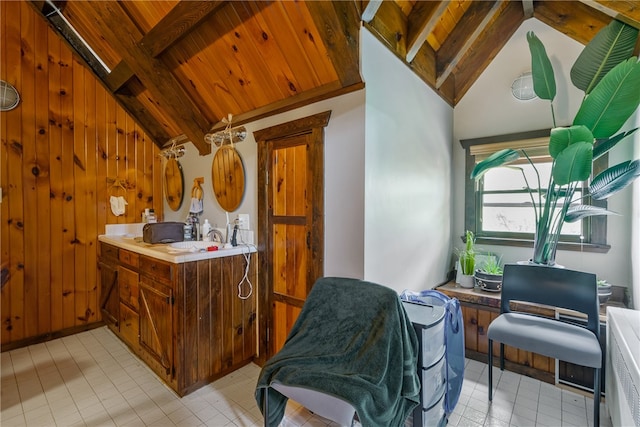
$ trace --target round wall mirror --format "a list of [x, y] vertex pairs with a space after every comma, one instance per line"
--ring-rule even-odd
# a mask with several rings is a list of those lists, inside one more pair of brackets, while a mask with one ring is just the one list
[[173, 211], [177, 211], [180, 207], [183, 200], [184, 190], [183, 171], [178, 161], [174, 158], [169, 158], [165, 166], [164, 177], [165, 198], [169, 206]]
[[235, 211], [239, 206], [243, 198], [245, 185], [244, 178], [244, 170], [241, 158], [236, 150], [228, 144], [218, 149], [214, 156], [212, 167], [212, 182], [214, 194], [222, 209], [228, 212]]

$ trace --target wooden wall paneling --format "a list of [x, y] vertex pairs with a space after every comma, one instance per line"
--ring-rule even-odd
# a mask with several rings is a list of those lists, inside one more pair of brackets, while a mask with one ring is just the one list
[[75, 283], [76, 279], [75, 272], [74, 244], [75, 234], [75, 210], [73, 140], [74, 136], [73, 93], [74, 95], [73, 79], [75, 64], [71, 51], [67, 48], [61, 50], [61, 58], [64, 65], [61, 69], [62, 116], [63, 120], [62, 131], [62, 167], [63, 199], [62, 226], [64, 239], [61, 253], [63, 265], [63, 328], [69, 328], [75, 326]]
[[85, 100], [86, 115], [85, 136], [86, 153], [85, 158], [85, 181], [86, 185], [85, 194], [85, 211], [86, 235], [84, 244], [85, 248], [87, 302], [85, 314], [85, 322], [90, 323], [97, 321], [99, 312], [98, 301], [99, 296], [97, 274], [97, 235], [104, 233], [99, 231], [97, 221], [98, 215], [96, 191], [97, 187], [97, 157], [98, 153], [97, 120], [96, 93], [98, 84], [88, 69], [84, 69], [86, 85]]
[[[108, 143], [108, 126], [106, 122], [107, 112], [107, 99], [110, 98], [102, 85], [96, 84], [96, 176], [96, 191], [95, 195], [96, 211], [96, 220], [97, 234], [104, 234], [106, 230], [105, 227], [107, 223], [107, 211], [111, 208], [106, 198], [100, 196], [107, 194], [107, 181]], [[100, 317], [100, 310], [98, 310], [98, 317]]]
[[[126, 190], [113, 191], [116, 196], [122, 195], [125, 199], [127, 203], [131, 203], [129, 187], [130, 183], [126, 180], [127, 176], [126, 153], [126, 136], [127, 130], [126, 125], [126, 113], [118, 104], [116, 107], [116, 127], [117, 131], [116, 138], [116, 154], [115, 158], [116, 166], [116, 178], [121, 180]], [[133, 207], [131, 204], [126, 205], [124, 214], [117, 216], [117, 223], [126, 223], [128, 213]]]
[[[141, 139], [144, 144], [150, 148], [151, 156], [145, 160], [149, 166], [147, 166], [152, 168], [150, 176], [153, 178], [152, 185], [153, 190], [151, 199], [148, 203], [150, 207], [154, 207], [156, 214], [160, 219], [164, 218], [163, 187], [163, 175], [162, 160], [159, 154], [160, 151], [157, 145], [148, 137], [144, 134], [141, 133]], [[191, 149], [197, 149], [194, 145]], [[140, 167], [144, 169], [142, 165]]]
[[138, 187], [136, 166], [136, 147], [137, 133], [134, 121], [129, 115], [126, 115], [125, 147], [126, 180], [129, 185], [127, 199], [128, 204], [125, 214], [127, 223], [139, 222], [141, 215], [140, 204], [137, 197], [139, 189]]
[[49, 102], [48, 77], [49, 71], [48, 48], [48, 25], [38, 17], [34, 17], [34, 78], [36, 99], [35, 106], [35, 163], [31, 169], [36, 182], [36, 217], [38, 231], [34, 234], [38, 240], [33, 257], [36, 263], [37, 279], [36, 285], [38, 318], [38, 335], [45, 334], [51, 331], [51, 280], [50, 265], [51, 259], [49, 255], [51, 251], [50, 218], [51, 211], [50, 198], [49, 155], [49, 137], [48, 133], [49, 111]]
[[[147, 191], [145, 176], [145, 156], [144, 158], [145, 148], [143, 138], [143, 134], [136, 125], [136, 135], [134, 149], [134, 166], [133, 171], [135, 175], [136, 188], [135, 191], [135, 197], [136, 205], [134, 222], [140, 222], [141, 215], [145, 208], [150, 208], [153, 206], [148, 204], [146, 196]], [[164, 220], [159, 213], [155, 213], [160, 221]]]
[[[8, 341], [17, 334], [17, 329], [23, 323], [14, 322], [12, 310], [17, 310], [16, 297], [18, 293], [18, 288], [22, 286], [23, 269], [17, 270], [18, 261], [16, 257], [18, 253], [22, 253], [22, 243], [13, 240], [18, 234], [17, 225], [21, 218], [14, 218], [18, 201], [13, 197], [18, 191], [15, 185], [16, 171], [20, 171], [19, 166], [22, 162], [15, 162], [21, 158], [18, 130], [19, 133], [20, 108], [0, 114], [0, 136], [2, 143], [0, 149], [0, 184], [3, 188], [2, 203], [0, 207], [3, 220], [0, 225], [0, 233], [1, 257], [0, 268], [7, 269], [9, 274], [7, 283], [2, 287], [1, 296], [2, 330], [1, 334], [2, 342]], [[0, 78], [18, 87], [20, 64], [19, 60], [20, 54], [19, 28], [20, 5], [15, 2], [0, 2], [0, 24], [5, 31], [0, 39]], [[10, 21], [6, 16], [11, 16]]]
[[33, 172], [36, 163], [35, 142], [36, 133], [35, 129], [36, 95], [34, 53], [35, 46], [34, 15], [29, 13], [29, 6], [25, 3], [21, 3], [22, 10], [20, 16], [22, 36], [22, 55], [21, 59], [22, 85], [21, 97], [22, 119], [22, 131], [21, 140], [23, 148], [22, 173], [23, 190], [22, 195], [24, 203], [23, 219], [24, 229], [23, 237], [24, 241], [24, 263], [25, 267], [24, 286], [24, 302], [25, 336], [33, 336], [38, 334], [38, 299], [37, 276], [37, 257], [38, 235], [39, 230], [37, 214], [37, 205], [36, 178]]
[[75, 200], [75, 232], [73, 238], [75, 270], [75, 290], [74, 294], [75, 310], [75, 325], [79, 326], [86, 322], [86, 315], [88, 291], [86, 279], [87, 261], [86, 257], [87, 231], [86, 193], [87, 189], [86, 154], [86, 108], [86, 90], [84, 69], [74, 56], [73, 65], [74, 69], [73, 78], [73, 114], [74, 118], [73, 139], [73, 177]]
[[110, 179], [118, 179], [118, 171], [117, 167], [118, 163], [117, 143], [118, 139], [118, 129], [117, 125], [118, 121], [117, 112], [119, 108], [115, 101], [112, 97], [107, 97], [106, 104], [106, 143], [105, 141], [107, 158], [106, 161], [106, 176], [105, 181], [107, 184], [107, 192], [104, 194], [103, 199], [107, 207], [107, 223], [117, 223], [118, 219], [113, 214], [110, 205], [110, 196], [116, 192], [111, 187]]
[[[3, 189], [2, 217], [7, 219], [0, 224], [1, 265], [9, 270], [10, 277], [1, 294], [3, 350], [75, 331], [100, 319], [97, 308], [98, 300], [96, 261], [97, 235], [104, 233], [105, 224], [126, 221], [109, 213], [107, 177], [130, 179], [138, 190], [142, 181], [149, 181], [148, 204], [153, 207], [153, 200], [162, 201], [160, 159], [156, 156], [158, 149], [145, 136], [71, 51], [26, 2], [1, 2], [0, 78], [16, 86], [22, 99], [16, 109], [1, 113], [0, 185]], [[130, 166], [135, 169], [127, 176], [126, 161], [118, 161], [118, 129], [128, 129], [133, 133], [129, 151], [126, 155], [126, 145], [121, 146], [123, 157], [133, 157]], [[134, 201], [130, 219], [137, 222], [136, 206]], [[127, 197], [130, 202], [138, 194], [133, 191]], [[119, 177], [119, 162], [125, 175]], [[159, 205], [155, 211], [163, 212]]]
[[50, 206], [50, 253], [51, 307], [51, 330], [54, 331], [63, 329], [63, 267], [62, 250], [64, 242], [63, 223], [63, 208], [62, 155], [62, 127], [63, 123], [61, 93], [61, 69], [63, 65], [61, 55], [61, 44], [53, 30], [49, 29], [48, 43], [49, 69], [49, 109], [50, 113], [48, 130], [49, 166], [49, 184], [51, 193]]

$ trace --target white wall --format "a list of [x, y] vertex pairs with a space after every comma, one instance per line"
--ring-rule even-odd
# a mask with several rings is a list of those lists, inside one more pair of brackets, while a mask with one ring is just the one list
[[[584, 46], [539, 21], [531, 19], [524, 22], [454, 109], [453, 167], [455, 171], [454, 186], [454, 245], [461, 246], [460, 236], [464, 233], [464, 182], [467, 178], [464, 171], [464, 152], [459, 143], [460, 139], [473, 138], [549, 128], [553, 125], [548, 101], [536, 99], [529, 101], [518, 101], [511, 96], [510, 87], [514, 79], [523, 72], [530, 70], [530, 55], [525, 33], [532, 30], [541, 39], [554, 66], [558, 91], [555, 104], [556, 121], [558, 126], [570, 124], [582, 100], [582, 92], [574, 88], [569, 79], [569, 70]], [[569, 268], [592, 272], [616, 285], [628, 285], [631, 279], [630, 250], [631, 189], [627, 189], [609, 198], [609, 209], [621, 213], [622, 217], [609, 217], [607, 242], [613, 247], [607, 254], [585, 253], [569, 251], [558, 251], [555, 261]], [[481, 248], [502, 254], [504, 262], [512, 262], [531, 258], [532, 248], [487, 246]], [[610, 163], [614, 164], [629, 158], [630, 143], [622, 147], [616, 147], [610, 154]]]
[[[240, 154], [245, 168], [245, 194], [239, 209], [229, 215], [233, 219], [239, 213], [250, 213], [250, 228], [255, 231], [257, 214], [257, 145], [253, 136], [254, 131], [269, 127], [329, 110], [333, 111], [325, 131], [325, 275], [363, 278], [364, 272], [364, 90], [362, 90], [246, 124], [247, 138], [235, 146]], [[215, 150], [210, 155], [200, 156], [192, 144], [188, 142], [186, 154], [180, 159], [185, 179], [185, 198], [178, 212], [173, 212], [164, 201], [165, 221], [184, 221], [189, 213], [190, 191], [195, 177], [204, 176], [204, 211], [200, 218], [202, 224], [206, 217], [214, 226], [225, 227], [225, 214], [215, 199], [211, 182], [211, 167]]]
[[365, 241], [365, 279], [386, 285], [400, 291], [406, 289], [421, 290], [430, 288], [444, 281], [450, 261], [451, 221], [451, 174], [452, 108], [419, 79], [367, 30], [361, 30], [362, 73], [366, 84]]

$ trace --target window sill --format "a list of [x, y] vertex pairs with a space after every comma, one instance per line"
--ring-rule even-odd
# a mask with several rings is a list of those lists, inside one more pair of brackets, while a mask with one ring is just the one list
[[[495, 245], [504, 246], [526, 247], [533, 248], [533, 240], [510, 238], [484, 237], [477, 236], [475, 240], [477, 244]], [[562, 242], [558, 244], [557, 250], [598, 253], [607, 253], [612, 246], [604, 244], [585, 243], [583, 244]]]

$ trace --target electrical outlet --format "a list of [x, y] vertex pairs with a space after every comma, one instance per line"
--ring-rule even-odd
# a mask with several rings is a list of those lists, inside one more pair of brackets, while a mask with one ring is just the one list
[[238, 228], [241, 230], [250, 230], [249, 214], [238, 214], [237, 219]]

